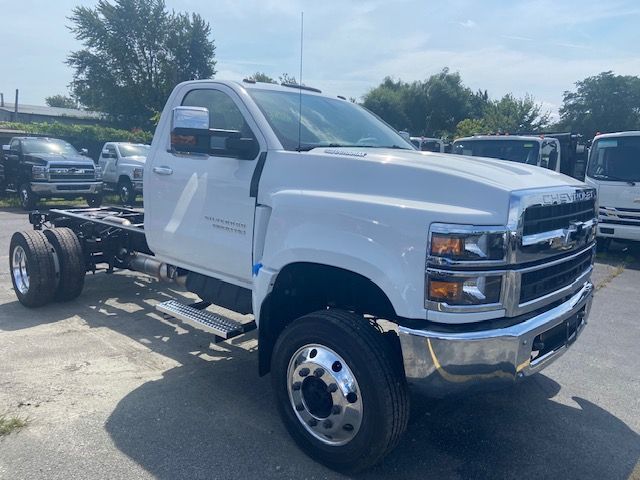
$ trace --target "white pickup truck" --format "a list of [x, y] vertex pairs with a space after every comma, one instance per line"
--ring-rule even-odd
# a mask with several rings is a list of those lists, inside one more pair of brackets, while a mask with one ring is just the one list
[[[338, 471], [357, 471], [375, 464], [397, 445], [409, 421], [409, 385], [432, 396], [511, 385], [541, 370], [567, 350], [585, 326], [592, 299], [591, 277], [596, 225], [595, 190], [571, 178], [533, 166], [488, 159], [419, 152], [375, 116], [351, 102], [304, 87], [210, 80], [182, 83], [172, 93], [161, 116], [144, 169], [145, 209], [103, 208], [31, 212], [34, 230], [14, 233], [10, 248], [11, 275], [18, 300], [30, 308], [55, 300], [70, 300], [81, 294], [86, 270], [125, 268], [180, 284], [203, 300], [190, 306], [169, 300], [156, 306], [159, 311], [208, 331], [223, 340], [258, 327], [258, 373], [271, 373], [276, 400], [283, 420], [295, 441], [312, 457]], [[205, 309], [212, 303], [254, 318], [243, 324]]]
[[144, 165], [150, 146], [142, 144], [137, 144], [125, 142], [107, 142], [103, 147], [98, 161], [99, 167], [102, 172], [102, 178], [105, 185], [106, 189], [116, 191], [122, 204], [129, 205], [134, 203], [137, 195], [143, 193], [143, 179]]

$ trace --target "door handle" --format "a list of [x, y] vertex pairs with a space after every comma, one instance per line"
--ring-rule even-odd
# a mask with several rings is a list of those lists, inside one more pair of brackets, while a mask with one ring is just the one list
[[161, 175], [170, 175], [174, 172], [173, 171], [171, 168], [164, 166], [160, 166], [162, 167], [153, 167], [153, 171], [158, 174]]

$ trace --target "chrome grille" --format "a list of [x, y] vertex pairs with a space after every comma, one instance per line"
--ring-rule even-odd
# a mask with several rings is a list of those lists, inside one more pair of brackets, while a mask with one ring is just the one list
[[563, 203], [548, 205], [536, 205], [528, 207], [525, 211], [523, 219], [523, 234], [524, 236], [566, 228], [570, 222], [584, 222], [595, 218], [595, 197], [591, 199], [569, 203]]
[[95, 180], [95, 170], [92, 166], [55, 165], [51, 165], [49, 169], [49, 177], [51, 181], [80, 181]]
[[599, 209], [599, 220], [601, 223], [636, 226], [640, 226], [640, 209], [605, 207], [601, 206]]
[[592, 263], [593, 254], [593, 250], [589, 250], [560, 264], [521, 274], [520, 299], [520, 303], [524, 303], [549, 294], [572, 284], [585, 272], [589, 269]]

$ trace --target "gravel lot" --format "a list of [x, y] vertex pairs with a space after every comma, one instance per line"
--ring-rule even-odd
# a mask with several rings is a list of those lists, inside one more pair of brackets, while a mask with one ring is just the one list
[[[279, 420], [270, 388], [270, 378], [258, 378], [255, 334], [213, 346], [206, 334], [161, 318], [153, 309], [155, 303], [171, 298], [182, 299], [186, 294], [132, 274], [88, 275], [84, 294], [76, 301], [35, 310], [23, 309], [14, 296], [8, 271], [8, 244], [13, 231], [29, 227], [25, 215], [9, 208], [0, 211], [0, 412], [28, 419], [26, 428], [0, 438], [0, 479], [147, 478], [345, 478], [309, 460], [293, 444]], [[596, 268], [595, 278], [598, 290], [589, 325], [578, 342], [560, 361], [513, 390], [458, 399], [430, 400], [414, 395], [409, 431], [398, 449], [381, 465], [357, 478], [474, 479], [522, 478], [603, 479], [640, 478], [640, 271], [634, 261], [623, 270], [617, 266], [623, 261], [630, 262], [627, 251], [610, 253]]]

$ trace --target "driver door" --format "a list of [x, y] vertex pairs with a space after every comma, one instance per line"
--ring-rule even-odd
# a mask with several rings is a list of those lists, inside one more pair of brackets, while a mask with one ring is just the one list
[[[215, 155], [176, 152], [167, 147], [170, 143], [170, 132], [163, 130], [162, 146], [154, 144], [146, 165], [145, 180], [145, 227], [149, 232], [150, 247], [157, 255], [174, 264], [241, 286], [250, 286], [252, 281], [252, 246], [256, 199], [250, 195], [250, 185], [259, 154], [251, 160]], [[241, 131], [243, 137], [252, 137], [258, 140], [261, 152], [266, 150], [266, 144], [255, 123], [237, 94], [227, 86], [212, 84], [213, 86], [186, 87], [181, 94], [181, 105], [207, 108], [209, 112], [209, 128]], [[212, 147], [216, 139], [212, 137]]]

